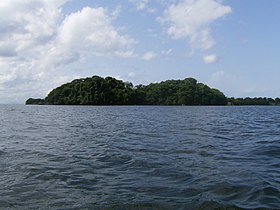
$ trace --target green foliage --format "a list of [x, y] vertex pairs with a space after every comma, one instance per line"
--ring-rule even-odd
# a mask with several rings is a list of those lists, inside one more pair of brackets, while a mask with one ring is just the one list
[[26, 102], [27, 105], [44, 105], [45, 103], [46, 102], [42, 99], [37, 99], [29, 98]]
[[45, 99], [37, 99], [29, 98], [26, 102], [26, 104], [33, 104], [42, 105], [46, 104], [55, 105], [228, 105], [280, 105], [280, 98], [275, 99], [258, 97], [252, 98], [226, 98], [224, 94], [218, 90], [211, 88], [204, 84], [198, 83], [196, 79], [192, 78], [187, 78], [183, 80], [169, 80], [158, 83], [154, 83], [147, 85], [138, 85], [133, 87], [132, 83], [126, 82], [110, 77], [103, 78], [98, 76], [94, 76], [90, 78], [77, 79], [69, 83], [63, 85], [51, 91]]
[[69, 83], [63, 85], [51, 91], [45, 99], [45, 103], [56, 105], [226, 105], [227, 103], [226, 97], [219, 91], [201, 83], [197, 83], [197, 80], [190, 78], [183, 80], [170, 80], [159, 83], [153, 83], [146, 86], [142, 85], [139, 85], [135, 87], [130, 83], [126, 83], [111, 77], [102, 78], [94, 75], [92, 78], [77, 79]]
[[199, 83], [194, 78], [188, 78], [184, 80], [168, 80], [160, 83], [152, 84], [146, 86], [142, 86], [142, 90], [145, 94], [145, 103], [151, 105], [226, 105], [227, 103], [226, 98], [223, 93], [215, 89], [212, 89], [206, 85]]
[[245, 98], [229, 98], [227, 99], [229, 103], [229, 104], [234, 105], [240, 106], [245, 105], [280, 105], [280, 99], [278, 98], [274, 99], [270, 98], [263, 97], [265, 98], [259, 97], [251, 98], [247, 97]]
[[133, 90], [131, 83], [125, 83], [119, 80], [117, 80], [111, 77], [103, 78], [96, 76], [91, 77], [93, 78], [77, 79], [69, 83], [65, 84], [51, 91], [44, 101], [54, 105], [127, 105], [131, 104], [131, 98]]

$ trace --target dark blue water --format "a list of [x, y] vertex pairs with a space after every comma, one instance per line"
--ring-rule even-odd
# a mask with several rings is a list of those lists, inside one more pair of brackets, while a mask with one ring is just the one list
[[0, 109], [0, 208], [23, 209], [194, 209], [233, 208], [265, 208], [280, 209], [280, 107], [133, 107], [101, 107], [41, 106], [16, 106], [2, 105]]

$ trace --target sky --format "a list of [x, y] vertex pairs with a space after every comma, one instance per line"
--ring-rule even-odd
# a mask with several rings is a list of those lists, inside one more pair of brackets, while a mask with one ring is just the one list
[[76, 78], [90, 77], [96, 75], [104, 77], [109, 76], [125, 81], [129, 81], [136, 85], [162, 81], [170, 79], [183, 79], [192, 77], [203, 83], [220, 90], [228, 97], [280, 97], [280, 29], [279, 25], [280, 15], [280, 1], [275, 0], [163, 0], [31, 0], [0, 0], [0, 104], [23, 104], [27, 98], [43, 98], [53, 89]]

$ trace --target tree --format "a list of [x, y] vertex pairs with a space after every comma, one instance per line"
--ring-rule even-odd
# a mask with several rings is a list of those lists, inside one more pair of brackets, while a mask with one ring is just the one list
[[196, 79], [192, 78], [187, 78], [183, 80], [169, 80], [158, 83], [154, 83], [147, 85], [139, 85], [134, 87], [132, 83], [123, 81], [110, 77], [103, 78], [98, 76], [94, 76], [89, 78], [76, 79], [69, 83], [64, 84], [59, 87], [52, 90], [44, 100], [38, 102], [30, 99], [25, 103], [45, 103], [55, 105], [227, 105], [227, 100], [223, 93], [216, 89], [213, 89], [201, 83], [198, 83]]

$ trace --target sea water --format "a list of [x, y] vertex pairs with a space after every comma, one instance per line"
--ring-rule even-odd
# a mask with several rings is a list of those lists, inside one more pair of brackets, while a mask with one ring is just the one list
[[280, 208], [280, 107], [273, 106], [261, 107], [255, 106], [237, 107], [135, 106], [44, 106], [0, 105], [0, 208], [23, 209], [188, 209], [237, 208]]

